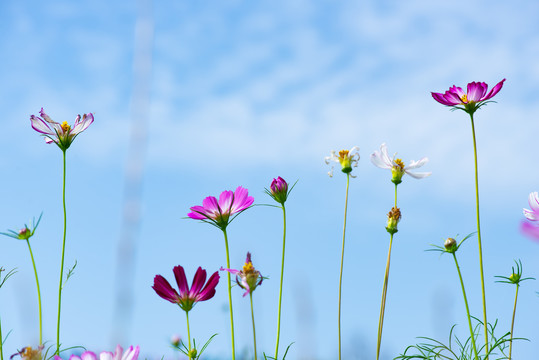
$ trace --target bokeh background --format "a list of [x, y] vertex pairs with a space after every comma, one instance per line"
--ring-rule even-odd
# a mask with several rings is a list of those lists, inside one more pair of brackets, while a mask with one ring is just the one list
[[[337, 297], [345, 179], [339, 172], [329, 179], [323, 159], [332, 150], [360, 147], [361, 160], [351, 183], [343, 296], [343, 359], [374, 359], [380, 298], [389, 238], [384, 227], [394, 197], [389, 171], [373, 167], [368, 156], [384, 142], [407, 163], [428, 155], [431, 177], [419, 181], [406, 176], [399, 188], [399, 203], [403, 216], [394, 243], [381, 358], [392, 359], [423, 335], [446, 341], [453, 323], [459, 336], [467, 337], [465, 311], [452, 258], [423, 251], [452, 235], [462, 237], [476, 230], [471, 127], [467, 115], [435, 103], [429, 92], [482, 80], [492, 86], [505, 77], [507, 81], [493, 103], [476, 112], [482, 225], [489, 321], [498, 320], [498, 336], [509, 330], [515, 288], [495, 282], [494, 275], [510, 275], [514, 259], [522, 259], [525, 276], [539, 276], [539, 244], [521, 235], [519, 226], [529, 193], [538, 190], [537, 136], [539, 128], [539, 2], [529, 1], [307, 1], [295, 0], [261, 1], [19, 1], [0, 1], [0, 108], [3, 133], [0, 145], [2, 176], [0, 215], [0, 230], [17, 229], [43, 211], [42, 221], [32, 243], [40, 276], [44, 310], [44, 337], [53, 343], [56, 331], [57, 290], [63, 220], [61, 199], [62, 151], [46, 143], [30, 126], [29, 116], [43, 108], [54, 120], [73, 122], [77, 113], [95, 113], [95, 123], [76, 139], [67, 155], [67, 194], [68, 222], [66, 267], [78, 264], [64, 290], [61, 340], [64, 346], [82, 345], [94, 351], [112, 350], [116, 345], [140, 344], [144, 359], [177, 358], [169, 346], [171, 334], [187, 335], [183, 311], [158, 297], [151, 288], [156, 273], [172, 279], [172, 266], [182, 264], [190, 280], [199, 265], [212, 273], [225, 264], [224, 242], [220, 230], [185, 218], [190, 206], [201, 204], [203, 198], [242, 185], [255, 197], [256, 204], [272, 203], [263, 191], [277, 175], [297, 184], [287, 204], [288, 228], [281, 350], [293, 342], [287, 359], [335, 359], [337, 355]], [[229, 227], [232, 267], [240, 267], [251, 250], [254, 264], [268, 279], [254, 294], [259, 352], [274, 353], [282, 229], [280, 209], [257, 206], [240, 215]], [[0, 312], [3, 333], [13, 330], [4, 345], [5, 356], [38, 342], [37, 300], [32, 269], [25, 243], [4, 236], [0, 241], [0, 267], [19, 270], [0, 290]], [[207, 351], [207, 359], [230, 359], [226, 282], [223, 275], [214, 298], [191, 311], [191, 333], [200, 343], [219, 333]], [[529, 280], [521, 288], [514, 335], [531, 339], [514, 344], [514, 359], [534, 359], [539, 351], [539, 283]], [[481, 318], [480, 282], [475, 236], [458, 251], [473, 314]], [[252, 356], [252, 338], [248, 298], [234, 287], [237, 356]]]

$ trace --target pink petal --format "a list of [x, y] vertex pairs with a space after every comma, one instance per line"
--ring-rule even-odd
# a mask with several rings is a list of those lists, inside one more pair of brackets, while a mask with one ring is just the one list
[[40, 111], [40, 114], [42, 118], [46, 121], [50, 123], [55, 123], [44, 111], [43, 106]]
[[202, 220], [207, 219], [209, 216], [203, 214], [206, 214], [206, 210], [201, 206], [194, 206], [189, 209], [193, 211], [194, 212], [188, 213], [188, 217], [193, 218], [191, 219]]
[[96, 354], [90, 351], [86, 351], [81, 354], [81, 359], [84, 360], [97, 360]]
[[80, 121], [80, 115], [78, 115], [75, 125], [71, 131], [71, 134], [75, 136], [79, 134], [81, 132], [85, 130], [92, 124], [94, 120], [93, 116], [90, 112], [89, 114], [85, 114], [82, 119], [82, 121]]
[[538, 192], [533, 192], [529, 194], [528, 201], [529, 205], [532, 209], [535, 212], [539, 214], [539, 196]]
[[212, 274], [204, 288], [200, 292], [197, 297], [197, 301], [203, 301], [211, 299], [214, 295], [215, 295], [216, 291], [215, 289], [219, 281], [220, 277], [217, 271], [216, 272]]
[[449, 89], [449, 92], [456, 94], [456, 95], [460, 100], [465, 94], [462, 88], [454, 85]]
[[444, 99], [452, 106], [458, 105], [463, 103], [461, 99], [457, 94], [452, 92], [446, 91], [444, 95]]
[[221, 267], [220, 270], [221, 271], [226, 271], [234, 275], [237, 275], [242, 272], [241, 271], [234, 269], [229, 269]]
[[69, 360], [81, 360], [81, 358], [79, 356], [75, 355], [71, 355], [69, 358]]
[[56, 134], [43, 120], [38, 117], [32, 115], [30, 116], [31, 124], [32, 128], [40, 133], [48, 135], [55, 136]]
[[442, 104], [447, 106], [451, 106], [456, 105], [452, 103], [445, 100], [444, 95], [440, 93], [437, 93], [431, 92], [432, 97], [437, 101]]
[[533, 225], [528, 222], [524, 221], [521, 224], [521, 231], [525, 234], [529, 236], [538, 240], [539, 240], [539, 227]]
[[[157, 294], [164, 299], [174, 303], [178, 302], [179, 296], [175, 289], [173, 289], [169, 283], [164, 277], [160, 275], [156, 275], [154, 278], [154, 284], [152, 287]], [[104, 354], [102, 352], [101, 356]]]
[[199, 266], [194, 276], [190, 291], [189, 292], [189, 298], [194, 299], [196, 298], [199, 292], [202, 288], [203, 287], [206, 280], [207, 275], [206, 270], [205, 270], [200, 267]]
[[115, 351], [114, 356], [114, 360], [120, 360], [122, 357], [123, 352], [123, 348], [118, 344]]
[[100, 353], [100, 360], [113, 360], [113, 353], [111, 352], [104, 351]]
[[234, 202], [231, 209], [231, 214], [237, 213], [242, 211], [246, 209], [250, 206], [251, 206], [254, 201], [253, 197], [248, 196], [248, 190], [240, 186], [239, 186], [234, 193]]
[[220, 194], [219, 201], [218, 205], [221, 210], [221, 214], [232, 214], [231, 208], [235, 200], [234, 198], [234, 194], [232, 191], [228, 190], [224, 191]]
[[491, 90], [483, 99], [480, 100], [484, 101], [487, 100], [493, 97], [500, 91], [503, 86], [503, 84], [506, 79], [504, 79], [501, 81], [493, 88]]
[[202, 207], [203, 206], [205, 210], [205, 212], [210, 218], [214, 219], [221, 214], [220, 208], [216, 198], [212, 196], [207, 196], [203, 201]]
[[180, 298], [183, 298], [188, 295], [189, 291], [189, 288], [185, 273], [185, 272], [182, 266], [178, 265], [173, 268], [173, 272], [175, 276], [176, 282], [178, 286], [180, 294]]
[[467, 97], [468, 102], [476, 102], [480, 101], [483, 96], [485, 95], [487, 88], [488, 87], [486, 83], [482, 82], [472, 82], [468, 84], [467, 89], [468, 90]]
[[139, 346], [136, 346], [134, 349], [133, 346], [130, 346], [128, 350], [123, 354], [122, 359], [123, 360], [135, 360], [138, 358], [139, 352], [140, 351]]

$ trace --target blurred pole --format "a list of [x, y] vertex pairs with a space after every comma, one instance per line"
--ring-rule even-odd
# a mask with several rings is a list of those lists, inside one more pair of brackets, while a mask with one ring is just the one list
[[124, 185], [123, 215], [121, 232], [117, 250], [115, 289], [115, 305], [111, 341], [112, 349], [118, 344], [125, 346], [130, 336], [129, 332], [133, 318], [134, 283], [136, 270], [136, 250], [140, 226], [141, 196], [147, 146], [152, 65], [152, 57], [154, 30], [153, 13], [153, 0], [137, 0], [137, 17], [135, 27], [135, 37], [133, 63], [133, 89], [131, 101], [131, 123], [129, 147], [126, 161]]

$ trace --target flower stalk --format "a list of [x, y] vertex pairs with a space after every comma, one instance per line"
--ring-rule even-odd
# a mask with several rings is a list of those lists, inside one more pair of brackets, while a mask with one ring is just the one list
[[254, 359], [257, 360], [257, 354], [256, 337], [255, 322], [253, 306], [252, 292], [249, 293], [250, 297], [251, 314], [252, 320], [253, 333], [254, 351]]
[[57, 332], [56, 343], [56, 350], [55, 354], [59, 356], [60, 350], [60, 335], [61, 313], [61, 301], [62, 297], [64, 264], [67, 223], [66, 199], [65, 195], [66, 181], [66, 149], [62, 148], [61, 147], [63, 155], [63, 179], [62, 192], [63, 214], [64, 219], [63, 236], [62, 246], [61, 261], [60, 277], [59, 281], [58, 300]]
[[346, 192], [345, 200], [344, 217], [343, 231], [342, 244], [341, 261], [340, 270], [339, 285], [338, 304], [338, 356], [339, 360], [341, 359], [341, 305], [342, 289], [343, 267], [344, 262], [345, 240], [347, 215], [349, 187], [350, 174], [348, 171], [347, 175]]
[[286, 235], [286, 212], [285, 207], [283, 202], [282, 206], [283, 216], [283, 244], [282, 251], [281, 272], [279, 292], [278, 308], [277, 331], [276, 342], [275, 355], [275, 359], [278, 359], [278, 355], [280, 335], [281, 310], [282, 298], [282, 293], [284, 274], [285, 253]]
[[[39, 281], [37, 270], [31, 247], [29, 240], [30, 239], [26, 239], [32, 263], [36, 281], [36, 285], [38, 298], [39, 323], [39, 345], [43, 345], [42, 338], [42, 306]], [[1, 335], [0, 337], [0, 342], [1, 340]]]
[[[235, 348], [234, 327], [234, 323], [233, 310], [232, 299], [231, 288], [232, 288], [230, 272], [227, 272], [228, 295], [230, 312], [231, 334], [232, 359], [235, 360]], [[228, 241], [226, 229], [224, 227], [223, 232], [225, 241], [227, 268], [230, 268], [230, 261]]]

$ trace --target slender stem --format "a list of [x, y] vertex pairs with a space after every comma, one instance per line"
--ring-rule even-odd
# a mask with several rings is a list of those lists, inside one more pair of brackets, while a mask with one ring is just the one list
[[385, 311], [386, 298], [388, 285], [390, 265], [391, 253], [392, 248], [393, 234], [391, 234], [387, 260], [385, 273], [381, 303], [381, 307], [380, 311], [378, 331], [377, 346], [377, 354], [376, 359], [378, 360], [380, 355], [381, 343], [382, 334]]
[[395, 184], [395, 201], [394, 206], [397, 207], [397, 188], [398, 184]]
[[66, 230], [67, 224], [66, 205], [65, 196], [66, 174], [66, 150], [63, 150], [63, 185], [62, 189], [63, 209], [64, 220], [63, 241], [62, 245], [61, 266], [59, 285], [58, 298], [58, 311], [57, 328], [56, 351], [55, 355], [59, 355], [60, 349], [60, 324], [61, 304], [62, 288], [64, 265], [65, 246], [66, 240]]
[[341, 258], [340, 275], [339, 284], [338, 307], [338, 359], [341, 360], [341, 300], [342, 288], [343, 266], [344, 259], [345, 241], [346, 224], [347, 216], [347, 212], [348, 196], [350, 176], [348, 172], [347, 176], [346, 193], [345, 201], [344, 218], [343, 232], [342, 249]]
[[1, 320], [0, 322], [0, 360], [3, 360], [3, 340], [1, 328]]
[[282, 293], [284, 273], [285, 253], [286, 231], [286, 212], [284, 204], [282, 205], [283, 215], [283, 239], [282, 258], [281, 271], [280, 286], [278, 306], [278, 312], [277, 335], [276, 340], [275, 359], [277, 360], [278, 358], [279, 343], [280, 335], [281, 306]]
[[475, 355], [475, 357], [477, 360], [479, 359], [476, 346], [474, 333], [472, 327], [470, 313], [466, 294], [462, 276], [461, 273], [455, 253], [452, 253], [458, 273], [462, 289], [467, 315], [472, 344]]
[[[486, 300], [484, 278], [482, 251], [481, 233], [480, 226], [479, 199], [478, 171], [477, 151], [474, 122], [473, 115], [474, 114], [470, 114], [472, 130], [474, 150], [475, 183], [476, 193], [476, 206], [477, 228], [480, 270], [482, 291], [483, 313], [484, 324], [485, 334], [485, 353], [488, 354], [488, 324], [487, 319]], [[488, 356], [487, 356], [485, 360], [488, 360]]]
[[510, 335], [510, 341], [509, 356], [509, 360], [511, 360], [512, 356], [511, 357], [512, 351], [513, 332], [514, 326], [515, 317], [517, 306], [517, 302], [519, 286], [517, 283], [516, 288], [515, 301], [514, 306], [512, 319]]
[[253, 331], [254, 350], [254, 359], [257, 360], [257, 354], [256, 339], [255, 322], [253, 306], [252, 293], [252, 292], [249, 293], [250, 297], [251, 312]]
[[29, 239], [26, 239], [31, 258], [35, 275], [38, 299], [39, 317], [39, 345], [42, 345], [42, 309], [41, 300], [40, 289], [37, 270], [36, 267], [32, 251], [29, 241]]
[[185, 311], [186, 315], [187, 330], [188, 334], [188, 351], [192, 350], [191, 349], [191, 342], [190, 329], [189, 322], [188, 311]]
[[[228, 294], [230, 311], [231, 331], [232, 356], [232, 360], [235, 360], [235, 350], [234, 331], [233, 308], [232, 304], [231, 283], [231, 279], [230, 272], [227, 272], [228, 286]], [[230, 264], [229, 251], [227, 234], [226, 229], [223, 229], [226, 249], [227, 264], [227, 268], [230, 268]]]

